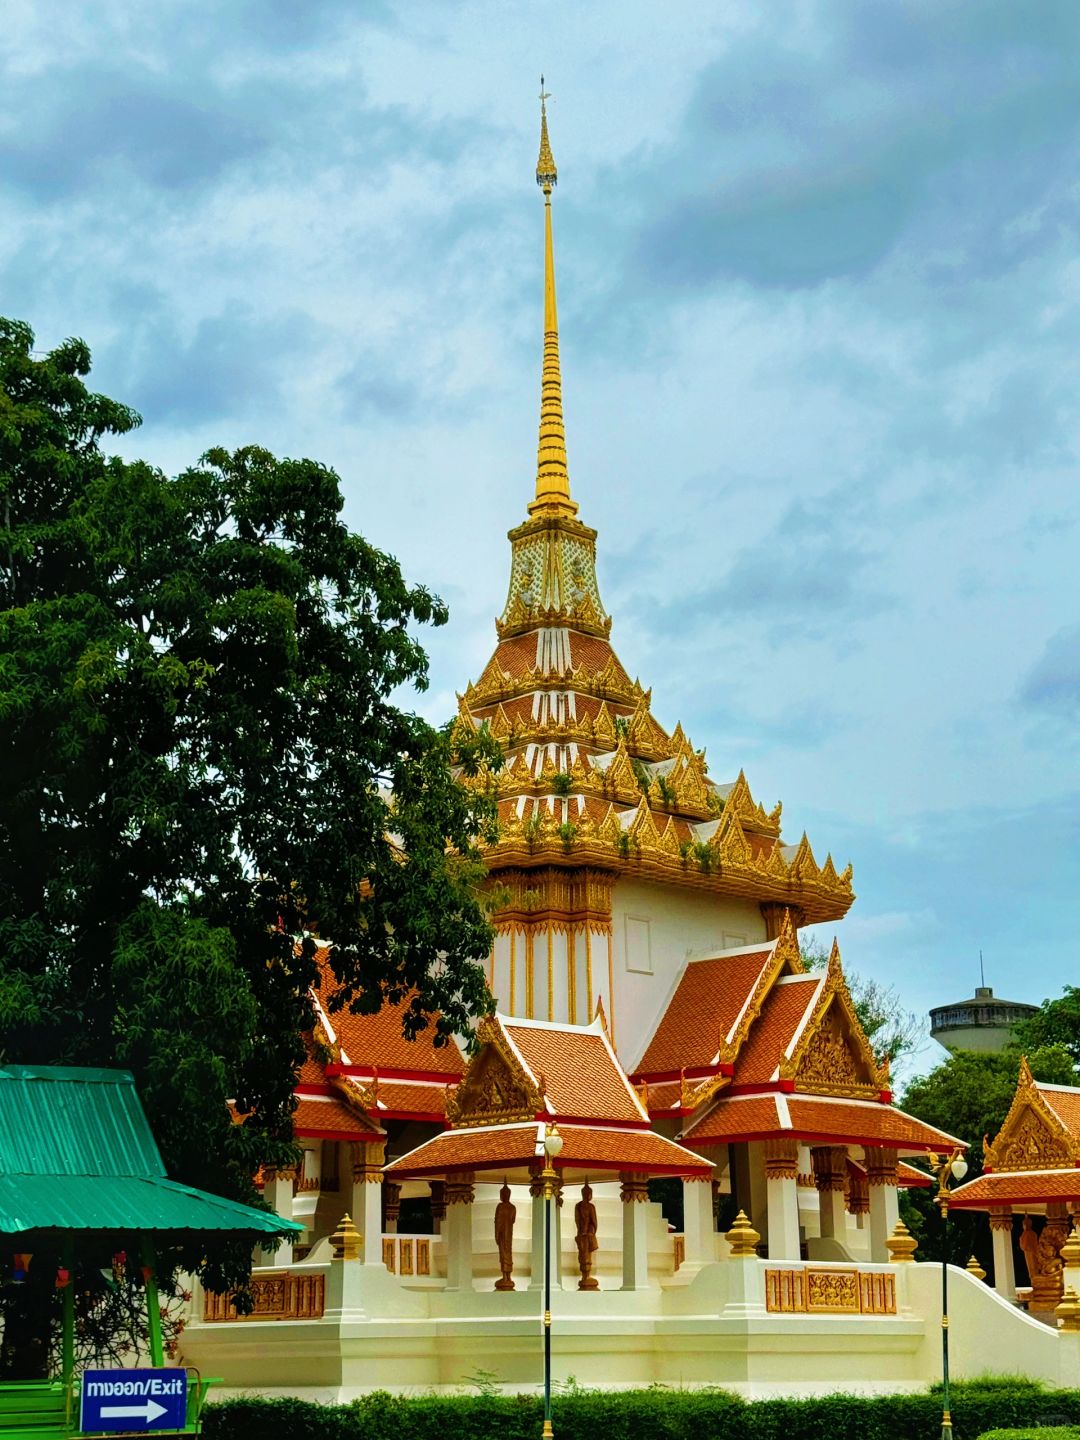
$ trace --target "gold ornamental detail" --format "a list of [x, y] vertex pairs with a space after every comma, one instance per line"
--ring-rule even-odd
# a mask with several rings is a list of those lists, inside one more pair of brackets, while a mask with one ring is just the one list
[[206, 1323], [321, 1319], [324, 1313], [325, 1293], [325, 1277], [324, 1273], [304, 1274], [284, 1272], [252, 1276], [249, 1288], [253, 1309], [247, 1314], [238, 1314], [235, 1308], [233, 1293], [219, 1294], [208, 1291], [204, 1294], [203, 1318]]
[[[541, 1087], [534, 1082], [515, 1057], [497, 1020], [485, 1015], [476, 1028], [477, 1050], [469, 1062], [460, 1083], [447, 1095], [446, 1118], [452, 1129], [532, 1121], [547, 1105]], [[451, 1203], [448, 1190], [446, 1203]]]
[[780, 1079], [793, 1079], [797, 1089], [841, 1097], [874, 1098], [887, 1086], [887, 1076], [879, 1067], [854, 1009], [843, 974], [839, 948], [834, 939], [822, 988], [801, 1038], [792, 1053], [779, 1066]]
[[992, 1145], [984, 1144], [985, 1168], [992, 1171], [1048, 1170], [1072, 1169], [1080, 1164], [1080, 1140], [1073, 1136], [1053, 1110], [1047, 1098], [1039, 1089], [1025, 1055], [1021, 1061], [1017, 1088], [1007, 1116]]
[[894, 1315], [897, 1311], [895, 1277], [887, 1272], [848, 1270], [819, 1267], [808, 1267], [797, 1269], [766, 1269], [766, 1310], [771, 1313]]
[[764, 1166], [766, 1179], [797, 1180], [798, 1172], [799, 1144], [794, 1140], [780, 1139], [764, 1141]]

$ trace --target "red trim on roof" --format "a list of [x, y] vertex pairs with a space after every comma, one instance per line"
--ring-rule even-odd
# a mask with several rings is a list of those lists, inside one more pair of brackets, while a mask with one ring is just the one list
[[382, 1143], [387, 1138], [384, 1132], [361, 1131], [323, 1130], [302, 1126], [294, 1130], [294, 1135], [299, 1138], [331, 1140], [370, 1143]]
[[347, 1076], [355, 1078], [373, 1080], [377, 1077], [381, 1081], [431, 1082], [436, 1085], [455, 1084], [459, 1083], [462, 1077], [462, 1072], [446, 1072], [385, 1067], [368, 1064], [352, 1064], [330, 1063], [325, 1066], [325, 1073], [330, 1077]]

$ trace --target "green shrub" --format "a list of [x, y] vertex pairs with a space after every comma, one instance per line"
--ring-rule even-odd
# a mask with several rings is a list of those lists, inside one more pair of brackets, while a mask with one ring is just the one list
[[984, 1432], [977, 1440], [1080, 1440], [1080, 1428], [1069, 1426], [1053, 1426], [1049, 1427], [1012, 1429], [998, 1429]]
[[[554, 1428], [559, 1440], [774, 1440], [837, 1440], [848, 1435], [863, 1440], [926, 1440], [940, 1433], [941, 1389], [917, 1393], [869, 1397], [840, 1394], [804, 1399], [774, 1399], [748, 1402], [719, 1389], [679, 1390], [658, 1386], [638, 1391], [604, 1392], [565, 1386], [554, 1400]], [[211, 1406], [205, 1414], [204, 1440], [423, 1440], [538, 1440], [541, 1423], [541, 1403], [535, 1395], [498, 1395], [485, 1383], [478, 1394], [399, 1396], [378, 1391], [345, 1405], [324, 1406], [303, 1400], [235, 1399]], [[1049, 1391], [1024, 1380], [962, 1382], [953, 1386], [951, 1408], [956, 1440], [996, 1439], [1080, 1440], [1080, 1391]]]

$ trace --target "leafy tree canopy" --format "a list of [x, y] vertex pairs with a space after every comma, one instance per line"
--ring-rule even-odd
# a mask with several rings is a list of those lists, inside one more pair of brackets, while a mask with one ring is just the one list
[[[1036, 1014], [1016, 1028], [1014, 1045], [1021, 1050], [1034, 1049], [1045, 1046], [1056, 1045], [1063, 1047], [1071, 1056], [1075, 1066], [1080, 1070], [1080, 987], [1066, 985], [1063, 994], [1056, 999], [1045, 999]], [[1075, 1079], [1067, 1083], [1077, 1083]]]
[[[492, 936], [475, 885], [481, 870], [476, 845], [491, 811], [456, 782], [452, 768], [498, 758], [487, 736], [459, 744], [394, 703], [400, 687], [424, 688], [428, 664], [413, 627], [447, 620], [441, 601], [404, 580], [397, 563], [344, 525], [338, 476], [315, 461], [279, 459], [257, 447], [212, 451], [178, 477], [103, 453], [101, 440], [130, 432], [140, 421], [131, 410], [88, 389], [89, 349], [74, 339], [39, 357], [26, 324], [0, 320], [0, 1044], [7, 1062], [122, 1065], [131, 1068], [172, 1176], [252, 1204], [257, 1166], [291, 1159], [291, 1098], [301, 1032], [312, 1024], [307, 988], [316, 980], [314, 933], [329, 937], [344, 1000], [364, 1012], [402, 1000], [408, 1032], [437, 1012], [440, 1038], [464, 1029], [489, 1003], [482, 966]], [[200, 1268], [210, 1285], [246, 1278], [246, 1247], [218, 1245]], [[251, 1118], [232, 1125], [226, 1100]], [[199, 1253], [173, 1256], [193, 1267], [204, 1257]]]

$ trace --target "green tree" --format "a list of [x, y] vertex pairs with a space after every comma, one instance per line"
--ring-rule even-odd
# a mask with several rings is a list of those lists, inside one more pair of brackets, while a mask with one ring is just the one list
[[[1034, 1050], [1044, 1046], [1057, 1045], [1068, 1051], [1076, 1068], [1080, 1070], [1080, 987], [1067, 985], [1059, 999], [1045, 999], [1036, 1014], [1015, 1028], [1013, 1047], [1020, 1050]], [[1073, 1080], [1064, 1083], [1076, 1083], [1075, 1074]]]
[[[956, 1052], [926, 1075], [909, 1080], [900, 1102], [902, 1108], [914, 1116], [967, 1143], [968, 1181], [983, 1173], [982, 1137], [993, 1140], [1004, 1121], [1016, 1090], [1020, 1060], [1019, 1052], [1010, 1050], [1000, 1053]], [[904, 1219], [920, 1242], [921, 1259], [940, 1259], [944, 1250], [951, 1261], [962, 1265], [975, 1252], [987, 1270], [992, 1269], [992, 1249], [985, 1214], [950, 1211], [945, 1237], [933, 1199], [934, 1190], [911, 1190], [906, 1193]], [[1072, 1084], [1075, 1078], [1071, 1058], [1062, 1046], [1055, 1045], [1032, 1051], [1028, 1057], [1035, 1078], [1052, 1084]]]
[[[895, 987], [883, 985], [876, 980], [845, 971], [845, 976], [854, 1009], [876, 1056], [892, 1064], [917, 1049], [926, 1031], [925, 1022], [913, 1012], [906, 1010]], [[800, 938], [800, 953], [804, 963], [810, 970], [820, 970], [827, 964], [828, 952], [817, 937], [803, 934]]]
[[[499, 762], [491, 738], [438, 731], [394, 702], [402, 687], [424, 688], [428, 664], [413, 627], [446, 621], [443, 603], [405, 581], [396, 562], [344, 526], [338, 476], [314, 461], [277, 459], [263, 449], [213, 450], [175, 479], [142, 462], [107, 457], [100, 443], [139, 424], [133, 411], [86, 388], [90, 351], [76, 339], [38, 357], [27, 325], [0, 320], [0, 1044], [6, 1062], [122, 1065], [132, 1068], [171, 1176], [254, 1204], [256, 1167], [291, 1158], [291, 1098], [302, 1030], [310, 1027], [315, 934], [330, 937], [342, 1002], [367, 1013], [402, 1000], [408, 1034], [438, 1013], [438, 1040], [464, 1029], [489, 1003], [482, 964], [492, 936], [476, 887], [482, 869], [476, 843], [492, 820], [491, 804], [458, 785], [452, 768]], [[200, 1243], [171, 1254], [214, 1287], [244, 1282], [249, 1268], [244, 1247]], [[248, 1119], [233, 1125], [226, 1101]]]

